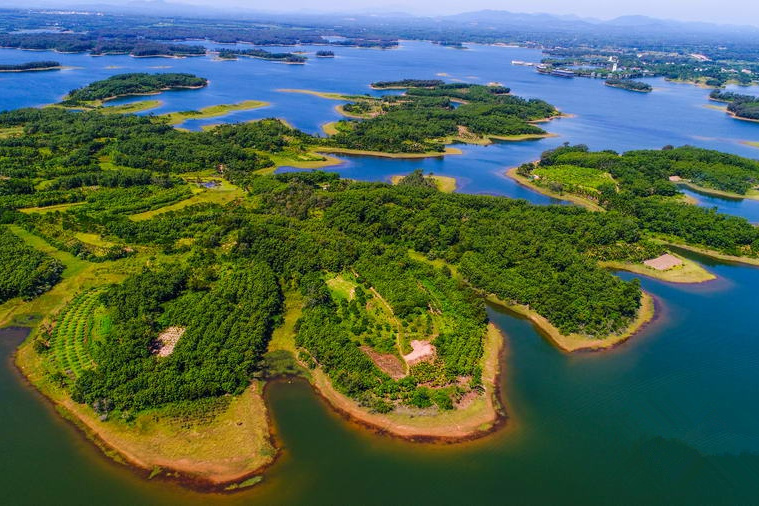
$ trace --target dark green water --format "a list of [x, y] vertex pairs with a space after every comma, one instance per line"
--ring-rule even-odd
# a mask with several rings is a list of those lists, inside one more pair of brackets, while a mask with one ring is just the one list
[[487, 438], [462, 445], [419, 445], [378, 436], [354, 427], [329, 410], [304, 383], [277, 383], [267, 391], [283, 454], [258, 487], [233, 495], [201, 495], [168, 483], [148, 482], [102, 457], [98, 450], [52, 412], [44, 401], [24, 384], [7, 359], [22, 335], [18, 331], [3, 330], [0, 347], [8, 365], [0, 370], [2, 457], [0, 461], [1, 488], [6, 504], [156, 503], [313, 504], [505, 503], [510, 504], [759, 504], [759, 358], [757, 332], [759, 269], [719, 264], [709, 266], [721, 277], [719, 281], [695, 287], [681, 287], [645, 280], [644, 287], [658, 298], [659, 318], [628, 344], [604, 354], [565, 355], [552, 348], [526, 321], [493, 311], [490, 316], [507, 334], [503, 392], [511, 418], [507, 428]]

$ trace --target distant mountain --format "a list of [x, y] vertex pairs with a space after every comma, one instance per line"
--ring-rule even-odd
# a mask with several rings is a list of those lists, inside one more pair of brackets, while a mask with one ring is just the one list
[[514, 13], [509, 11], [483, 10], [442, 17], [441, 19], [452, 22], [476, 23], [501, 28], [518, 28], [524, 30], [530, 29], [547, 31], [562, 30], [574, 32], [586, 31], [607, 31], [614, 32], [633, 29], [647, 31], [664, 30], [670, 32], [686, 33], [735, 31], [759, 33], [759, 27], [747, 25], [742, 26], [718, 24], [703, 22], [692, 22], [662, 19], [639, 15], [627, 15], [604, 21], [590, 18], [582, 18], [577, 16], [557, 15], [543, 13], [537, 14]]

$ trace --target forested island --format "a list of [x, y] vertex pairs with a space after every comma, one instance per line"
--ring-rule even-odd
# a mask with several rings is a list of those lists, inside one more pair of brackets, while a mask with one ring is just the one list
[[155, 94], [164, 91], [180, 89], [195, 89], [207, 86], [208, 80], [191, 74], [181, 73], [161, 73], [157, 74], [139, 73], [129, 73], [116, 75], [70, 92], [64, 99], [63, 104], [70, 106], [88, 103], [100, 103], [121, 97]]
[[29, 62], [17, 64], [0, 64], [0, 72], [17, 72], [40, 71], [58, 70], [62, 68], [62, 65], [56, 61], [32, 61], [34, 62]]
[[710, 94], [709, 98], [714, 101], [728, 103], [727, 112], [737, 119], [755, 121], [759, 121], [759, 97], [750, 95], [741, 94], [719, 90], [715, 90]]
[[476, 85], [460, 83], [447, 84], [437, 80], [406, 79], [399, 81], [373, 83], [372, 87], [379, 89], [404, 89], [404, 94], [378, 97], [364, 96], [343, 96], [335, 94], [314, 93], [325, 98], [351, 101], [339, 108], [340, 112], [351, 118], [330, 125], [332, 135], [324, 142], [324, 146], [338, 152], [432, 155], [445, 153], [447, 143], [462, 142], [486, 144], [496, 140], [525, 140], [545, 137], [550, 134], [533, 123], [560, 116], [560, 112], [550, 104], [538, 99], [525, 99], [511, 95], [508, 88], [498, 85]]
[[287, 63], [295, 63], [299, 64], [307, 62], [307, 58], [301, 55], [288, 52], [282, 53], [275, 53], [261, 49], [248, 49], [244, 50], [236, 49], [220, 49], [217, 56], [221, 59], [230, 60], [238, 59], [240, 57], [246, 57], [260, 59], [270, 61], [277, 61]]
[[[632, 265], [671, 254], [669, 244], [708, 249], [750, 262], [759, 255], [759, 231], [746, 221], [679, 202], [676, 177], [700, 186], [748, 194], [756, 184], [757, 161], [689, 147], [656, 151], [591, 153], [585, 146], [566, 146], [545, 153], [539, 164], [520, 167], [522, 176], [560, 192], [575, 192], [607, 212], [591, 212], [580, 206], [536, 206], [520, 200], [442, 192], [434, 179], [415, 171], [394, 185], [350, 181], [322, 171], [271, 174], [278, 164], [313, 167], [325, 162], [318, 151], [354, 147], [410, 152], [438, 147], [429, 141], [461, 133], [462, 126], [479, 136], [537, 128], [529, 122], [558, 114], [550, 103], [511, 96], [505, 87], [435, 83], [388, 98], [355, 97], [351, 105], [367, 119], [345, 122], [331, 138], [307, 135], [274, 118], [193, 132], [177, 130], [165, 118], [106, 113], [107, 108], [79, 111], [58, 107], [0, 112], [0, 263], [6, 268], [0, 288], [0, 323], [42, 318], [16, 358], [29, 380], [96, 439], [151, 476], [163, 473], [219, 488], [246, 486], [276, 457], [262, 394], [266, 382], [283, 374], [304, 376], [336, 408], [381, 431], [412, 439], [462, 440], [487, 434], [505, 421], [497, 390], [501, 336], [487, 319], [486, 300], [530, 318], [556, 346], [566, 351], [605, 349], [625, 341], [653, 317], [653, 302], [636, 279], [625, 281], [608, 270], [611, 265]], [[87, 86], [77, 100], [104, 100], [123, 89], [115, 78]], [[202, 441], [190, 437], [188, 427], [208, 434]], [[172, 82], [187, 84], [203, 78], [187, 76]]]
[[653, 91], [653, 87], [649, 84], [644, 82], [627, 79], [610, 78], [605, 81], [605, 85], [630, 91], [640, 92], [647, 93]]

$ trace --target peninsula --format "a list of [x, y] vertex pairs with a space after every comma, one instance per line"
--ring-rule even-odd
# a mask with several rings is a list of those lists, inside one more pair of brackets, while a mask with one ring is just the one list
[[62, 104], [67, 106], [90, 105], [98, 105], [117, 98], [144, 95], [151, 95], [166, 91], [184, 89], [199, 89], [208, 85], [208, 80], [191, 74], [171, 73], [148, 74], [144, 73], [129, 73], [116, 75], [106, 79], [72, 91], [64, 99]]

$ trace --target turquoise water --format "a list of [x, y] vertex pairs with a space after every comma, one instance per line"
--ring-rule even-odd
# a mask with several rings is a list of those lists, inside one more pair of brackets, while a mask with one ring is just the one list
[[[150, 482], [109, 461], [56, 414], [15, 372], [8, 357], [23, 336], [14, 330], [0, 330], [0, 353], [6, 365], [0, 368], [0, 489], [6, 504], [190, 504], [215, 502], [237, 504], [414, 504], [432, 502], [443, 504], [507, 503], [512, 504], [759, 504], [759, 350], [757, 329], [759, 269], [695, 258], [719, 276], [717, 281], [695, 286], [679, 286], [643, 279], [643, 287], [657, 298], [658, 319], [622, 347], [602, 354], [560, 354], [528, 322], [491, 310], [491, 319], [506, 333], [503, 390], [510, 421], [506, 429], [477, 442], [447, 446], [417, 445], [378, 436], [352, 426], [330, 410], [302, 383], [275, 383], [267, 394], [283, 454], [258, 487], [233, 495], [202, 495], [168, 483]], [[164, 112], [253, 99], [272, 101], [270, 108], [232, 114], [225, 121], [279, 116], [308, 131], [317, 132], [321, 123], [337, 119], [333, 102], [309, 96], [278, 93], [278, 88], [303, 88], [351, 93], [369, 92], [368, 81], [410, 77], [431, 78], [446, 72], [449, 79], [505, 83], [518, 94], [545, 98], [576, 117], [553, 121], [546, 127], [560, 137], [531, 142], [463, 147], [465, 155], [423, 160], [392, 160], [348, 156], [338, 169], [344, 176], [377, 181], [418, 168], [459, 178], [459, 191], [505, 195], [547, 204], [551, 200], [517, 185], [501, 175], [506, 168], [537, 158], [541, 151], [564, 142], [585, 142], [594, 149], [650, 148], [688, 143], [756, 157], [759, 151], [739, 142], [759, 138], [759, 125], [737, 121], [704, 107], [708, 90], [654, 80], [655, 93], [644, 95], [604, 87], [602, 81], [557, 79], [536, 75], [531, 68], [510, 66], [511, 59], [535, 61], [541, 56], [534, 50], [474, 46], [465, 52], [419, 43], [405, 43], [397, 52], [336, 48], [338, 58], [294, 66], [251, 60], [218, 63], [208, 58], [176, 60], [60, 55], [0, 50], [0, 62], [55, 58], [78, 69], [52, 73], [0, 75], [0, 109], [56, 102], [68, 90], [109, 74], [167, 66], [211, 78], [209, 89], [163, 94]], [[758, 201], [729, 201], [696, 195], [703, 203], [759, 222]]]

